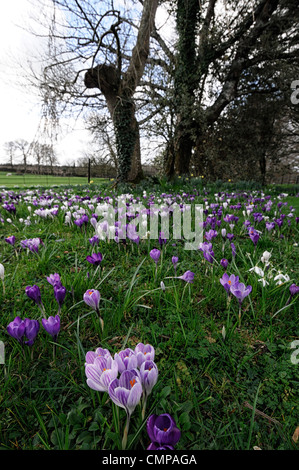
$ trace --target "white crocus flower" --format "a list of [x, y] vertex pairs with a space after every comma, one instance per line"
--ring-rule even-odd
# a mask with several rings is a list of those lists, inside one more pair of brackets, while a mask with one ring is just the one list
[[258, 282], [262, 282], [264, 288], [266, 285], [269, 285], [269, 283], [270, 282], [266, 281], [267, 280], [263, 277], [259, 279]]
[[284, 283], [284, 282], [288, 282], [290, 279], [288, 275], [286, 274], [284, 274], [280, 272], [277, 273], [279, 273], [278, 275], [274, 277], [274, 281], [278, 281], [276, 283], [276, 285], [280, 285]]
[[4, 277], [5, 271], [3, 264], [0, 263], [0, 278], [3, 282], [4, 281]]
[[261, 259], [261, 260], [264, 264], [268, 264], [269, 260], [271, 256], [271, 253], [267, 251], [265, 251], [262, 256]]
[[252, 267], [254, 268], [249, 269], [250, 272], [253, 271], [261, 277], [264, 277], [264, 271], [260, 268], [257, 266]]

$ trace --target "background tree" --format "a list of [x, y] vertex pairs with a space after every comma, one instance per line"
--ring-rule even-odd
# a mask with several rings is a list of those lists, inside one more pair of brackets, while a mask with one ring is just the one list
[[[282, 64], [298, 64], [298, 31], [296, 27], [298, 19], [298, 13], [297, 2], [281, 0], [256, 0], [252, 2], [242, 1], [237, 3], [218, 0], [201, 1], [197, 24], [192, 24], [193, 31], [197, 31], [196, 42], [196, 59], [196, 73], [197, 81], [196, 88], [191, 90], [189, 94], [192, 99], [186, 100], [186, 106], [185, 115], [187, 119], [182, 119], [182, 113], [176, 118], [176, 134], [180, 133], [178, 129], [186, 122], [183, 147], [177, 146], [174, 164], [167, 163], [168, 175], [187, 173], [192, 152], [196, 152], [197, 166], [204, 166], [204, 142], [212, 131], [220, 117], [228, 105], [234, 102], [237, 107], [240, 93], [246, 83], [248, 93], [254, 92], [254, 82], [249, 81], [253, 69], [271, 66], [273, 71]], [[193, 58], [194, 52], [194, 41], [185, 41], [186, 46], [182, 51], [179, 46], [177, 62], [188, 71], [187, 49], [189, 44], [189, 52]], [[179, 21], [180, 6], [191, 2], [177, 2], [177, 28], [179, 36], [178, 45], [184, 40], [192, 23], [188, 22], [189, 28], [181, 28]], [[176, 87], [184, 86], [184, 74], [178, 74], [176, 69], [175, 79]], [[187, 132], [188, 127], [195, 130]], [[169, 155], [169, 160], [173, 159], [173, 155]]]
[[12, 170], [13, 168], [14, 163], [16, 163], [16, 150], [15, 141], [9, 141], [4, 143], [4, 150], [7, 155], [8, 159], [8, 162], [11, 168]]
[[[142, 177], [139, 132], [139, 128], [135, 113], [136, 109], [134, 94], [143, 74], [146, 62], [149, 56], [151, 33], [159, 0], [146, 0], [142, 3], [133, 1], [120, 3], [115, 9], [113, 1], [83, 0], [52, 0], [54, 12], [50, 30], [49, 50], [45, 54], [46, 65], [42, 77], [32, 70], [43, 95], [47, 97], [48, 105], [57, 100], [60, 104], [60, 109], [55, 108], [58, 113], [66, 106], [70, 105], [91, 110], [108, 108], [114, 127], [120, 180], [137, 181]], [[99, 90], [94, 93], [92, 89]]]

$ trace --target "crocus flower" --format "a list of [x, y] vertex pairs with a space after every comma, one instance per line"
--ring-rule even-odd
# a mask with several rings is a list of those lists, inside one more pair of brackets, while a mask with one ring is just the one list
[[126, 348], [126, 349], [119, 352], [120, 353], [115, 353], [114, 358], [118, 365], [118, 369], [121, 374], [124, 370], [129, 370], [137, 368], [137, 356], [136, 356], [134, 351], [130, 348]]
[[59, 311], [60, 309], [62, 304], [65, 298], [66, 294], [66, 289], [64, 286], [60, 285], [55, 285], [54, 288], [54, 294], [55, 298], [58, 303], [59, 307]]
[[250, 238], [253, 242], [255, 246], [256, 246], [260, 237], [259, 233], [253, 228], [251, 227], [249, 231], [249, 236]]
[[299, 286], [295, 285], [297, 284], [292, 284], [289, 289], [291, 296], [292, 296], [296, 295], [299, 291]]
[[[38, 320], [31, 320], [27, 318], [23, 321], [18, 315], [7, 327], [8, 334], [19, 341], [21, 345], [25, 345], [32, 346], [39, 330], [40, 326]], [[23, 342], [26, 335], [28, 341]]]
[[95, 253], [91, 255], [86, 257], [86, 260], [90, 263], [96, 266], [100, 265], [100, 264], [102, 261], [102, 254], [100, 253]]
[[93, 309], [98, 312], [99, 310], [100, 297], [100, 293], [98, 290], [92, 289], [88, 289], [83, 296], [83, 299], [85, 303]]
[[180, 279], [188, 283], [193, 283], [195, 274], [189, 270], [187, 271], [183, 274], [184, 275], [178, 277], [178, 279]]
[[25, 333], [25, 323], [18, 315], [13, 321], [9, 323], [7, 327], [7, 331], [10, 336], [14, 338], [22, 344], [23, 344], [23, 337]]
[[117, 377], [118, 373], [118, 367], [116, 361], [110, 356], [97, 356], [92, 363], [85, 363], [85, 372], [87, 379], [87, 385], [92, 389], [98, 391], [108, 392], [109, 384]]
[[99, 237], [97, 236], [93, 236], [93, 237], [89, 239], [90, 244], [93, 246], [97, 245], [99, 242]]
[[297, 284], [293, 284], [289, 287], [290, 295], [286, 303], [286, 305], [288, 305], [292, 299], [294, 295], [295, 296], [299, 291], [299, 286], [295, 285]]
[[235, 284], [239, 282], [239, 277], [233, 274], [229, 276], [228, 275], [227, 273], [224, 273], [222, 277], [221, 279], [220, 277], [220, 282], [228, 294], [230, 294], [231, 290], [231, 287]]
[[151, 443], [147, 450], [151, 450], [158, 449], [165, 446], [169, 446], [173, 448], [177, 443], [181, 436], [181, 432], [176, 425], [175, 421], [170, 414], [166, 413], [159, 415], [153, 414], [148, 418], [146, 426], [148, 435], [151, 441]]
[[5, 241], [11, 245], [13, 246], [15, 244], [16, 238], [13, 234], [12, 236], [5, 238]]
[[204, 242], [199, 244], [199, 250], [203, 252], [203, 255], [206, 260], [211, 263], [213, 263], [214, 259], [214, 254], [212, 246], [212, 244], [208, 242]]
[[141, 364], [140, 371], [140, 377], [144, 392], [146, 397], [150, 394], [154, 386], [157, 382], [158, 376], [158, 368], [156, 364], [151, 360], [147, 360]]
[[38, 253], [40, 245], [44, 244], [43, 243], [40, 238], [34, 238], [32, 239], [28, 239], [20, 241], [22, 249], [23, 248], [27, 248], [31, 251], [37, 253]]
[[271, 253], [267, 251], [265, 251], [262, 256], [261, 259], [262, 263], [266, 264], [266, 265], [270, 264], [268, 263], [271, 256]]
[[142, 363], [149, 360], [154, 361], [155, 355], [155, 350], [153, 346], [149, 344], [138, 343], [135, 348], [134, 352], [137, 358], [137, 365], [139, 368], [142, 364]]
[[86, 353], [85, 360], [85, 366], [88, 364], [92, 364], [97, 357], [103, 357], [107, 358], [107, 357], [111, 356], [111, 354], [109, 350], [104, 348], [98, 348], [94, 351], [89, 351]]
[[225, 269], [227, 269], [228, 265], [228, 260], [224, 258], [222, 260], [221, 258], [220, 265]]
[[142, 393], [142, 386], [140, 380], [136, 371], [130, 370], [126, 370], [121, 373], [120, 378], [116, 378], [112, 380], [108, 388], [108, 392], [111, 399], [116, 405], [125, 409], [127, 413], [127, 417], [131, 415], [137, 405], [140, 401]]
[[160, 232], [159, 235], [158, 239], [160, 247], [161, 245], [162, 247], [162, 245], [167, 243], [167, 239], [164, 232]]
[[25, 288], [25, 292], [29, 298], [33, 300], [37, 305], [41, 305], [41, 297], [40, 288], [36, 285], [32, 285], [34, 286], [28, 286]]
[[216, 231], [212, 229], [209, 230], [209, 231], [205, 233], [205, 237], [208, 242], [211, 242], [213, 238], [217, 236], [217, 231]]
[[53, 273], [55, 274], [50, 274], [47, 278], [47, 280], [53, 287], [57, 285], [60, 286], [61, 286], [61, 282], [60, 275], [57, 273]]
[[42, 325], [47, 333], [49, 333], [52, 337], [55, 342], [57, 339], [58, 334], [60, 330], [60, 316], [58, 315], [54, 316], [56, 317], [51, 316], [47, 319], [42, 319]]
[[25, 336], [27, 337], [28, 341], [25, 341], [25, 344], [29, 346], [32, 346], [34, 342], [40, 328], [40, 324], [39, 324], [38, 320], [32, 320], [27, 318], [24, 320], [25, 326]]
[[159, 249], [154, 248], [154, 249], [151, 250], [149, 254], [150, 254], [150, 256], [157, 265], [157, 263], [160, 257], [161, 253]]
[[252, 286], [250, 285], [246, 287], [244, 283], [241, 283], [237, 282], [230, 286], [230, 291], [238, 300], [240, 305], [243, 302], [244, 298], [250, 294], [252, 290]]
[[266, 222], [266, 223], [265, 225], [267, 230], [270, 231], [275, 228], [275, 222]]

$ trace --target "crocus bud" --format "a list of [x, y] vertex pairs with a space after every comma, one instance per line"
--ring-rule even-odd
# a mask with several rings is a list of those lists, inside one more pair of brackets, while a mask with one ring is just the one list
[[54, 341], [56, 341], [58, 334], [60, 330], [60, 319], [59, 315], [54, 316], [56, 317], [51, 316], [47, 319], [42, 319], [42, 324], [46, 332], [50, 334], [53, 338]]
[[32, 285], [34, 286], [28, 286], [25, 288], [25, 292], [29, 298], [33, 300], [37, 305], [40, 305], [41, 303], [41, 295], [39, 287], [36, 285]]

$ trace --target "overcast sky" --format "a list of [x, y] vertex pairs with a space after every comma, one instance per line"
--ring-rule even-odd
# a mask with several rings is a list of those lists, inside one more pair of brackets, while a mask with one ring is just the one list
[[[25, 64], [42, 46], [42, 41], [28, 32], [32, 23], [32, 14], [38, 12], [39, 0], [13, 0], [1, 3], [0, 28], [0, 98], [1, 102], [0, 125], [0, 163], [5, 163], [8, 159], [4, 149], [4, 142], [20, 139], [24, 139], [30, 142], [35, 139], [40, 121], [41, 104], [37, 96], [29, 91], [27, 87], [19, 86], [21, 71], [19, 64]], [[58, 153], [59, 163], [64, 163], [82, 156], [86, 142], [91, 138], [79, 123], [76, 131], [67, 133], [61, 137], [61, 142], [57, 149]], [[161, 15], [161, 10], [155, 23], [162, 23], [167, 16]], [[34, 2], [37, 6], [33, 7]]]

